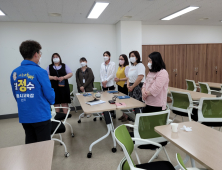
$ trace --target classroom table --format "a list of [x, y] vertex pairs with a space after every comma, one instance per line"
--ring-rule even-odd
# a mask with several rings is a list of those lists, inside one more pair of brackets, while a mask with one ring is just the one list
[[[187, 154], [185, 159], [184, 162], [185, 163], [189, 160], [189, 156], [207, 168], [207, 169], [220, 170], [222, 169], [222, 163], [221, 159], [222, 155], [222, 134], [221, 132], [216, 130], [197, 122], [192, 121], [190, 122], [177, 123], [179, 124], [178, 128], [178, 132], [172, 132], [171, 127], [171, 125], [169, 125], [159, 126], [155, 127], [155, 131], [162, 136], [182, 150]], [[187, 132], [181, 129], [184, 125], [188, 127], [192, 127], [192, 131], [191, 132]], [[191, 161], [193, 167], [195, 167], [195, 165], [194, 161]], [[179, 169], [179, 165], [178, 164], [175, 168], [175, 169]]]
[[210, 98], [214, 98], [217, 96], [215, 95], [208, 94], [197, 92], [191, 91], [183, 89], [171, 87], [168, 87], [169, 91], [168, 94], [170, 94], [170, 91], [185, 92], [186, 92], [190, 93], [192, 100], [196, 100], [196, 101], [201, 99], [199, 98], [205, 97]]
[[[208, 84], [210, 88], [218, 89], [221, 90], [221, 86], [222, 84], [218, 83], [208, 82], [204, 82], [202, 83], [207, 83]], [[197, 86], [199, 86], [199, 83], [196, 83]]]
[[[84, 113], [87, 114], [102, 112], [103, 112], [104, 115], [103, 116], [106, 123], [107, 127], [108, 130], [106, 134], [97, 140], [92, 143], [89, 148], [89, 152], [87, 155], [88, 159], [92, 157], [92, 148], [93, 146], [109, 136], [111, 134], [113, 141], [114, 147], [112, 148], [112, 152], [116, 152], [116, 143], [114, 135], [114, 127], [111, 116], [109, 111], [115, 110], [119, 110], [132, 108], [145, 107], [145, 103], [139, 101], [130, 97], [129, 99], [116, 99], [116, 102], [121, 102], [126, 104], [126, 106], [122, 107], [116, 107], [116, 105], [115, 104], [111, 104], [107, 101], [112, 100], [112, 99], [115, 95], [118, 96], [125, 96], [124, 94], [119, 92], [120, 93], [115, 94], [109, 93], [106, 90], [105, 92], [101, 92], [101, 97], [98, 99], [105, 101], [105, 103], [91, 106], [85, 103], [94, 99], [94, 97], [92, 96], [84, 96], [81, 94], [76, 94], [78, 100], [82, 108]], [[94, 95], [93, 93], [90, 94]]]
[[51, 141], [47, 141], [29, 144], [5, 148], [1, 148], [0, 151], [0, 169], [3, 170], [51, 170], [52, 158], [53, 157], [54, 141], [50, 140]]

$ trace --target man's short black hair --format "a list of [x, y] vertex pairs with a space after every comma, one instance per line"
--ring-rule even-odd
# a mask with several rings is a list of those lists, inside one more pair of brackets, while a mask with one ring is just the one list
[[20, 52], [24, 59], [29, 59], [29, 60], [33, 58], [33, 57], [36, 52], [39, 53], [42, 48], [40, 44], [38, 42], [31, 40], [27, 40], [23, 42], [22, 42], [19, 48]]
[[158, 72], [163, 69], [166, 69], [166, 67], [161, 55], [159, 52], [154, 52], [150, 54], [149, 57], [152, 61], [152, 69], [148, 71], [153, 72]]

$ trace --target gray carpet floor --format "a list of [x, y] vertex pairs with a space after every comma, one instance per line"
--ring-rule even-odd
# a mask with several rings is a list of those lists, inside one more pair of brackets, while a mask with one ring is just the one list
[[[68, 170], [72, 169], [77, 170], [116, 170], [120, 161], [125, 156], [119, 145], [117, 147], [117, 153], [112, 153], [111, 151], [113, 144], [111, 136], [108, 137], [93, 147], [92, 152], [93, 154], [91, 159], [86, 158], [88, 153], [90, 144], [102, 136], [106, 134], [107, 130], [105, 122], [97, 119], [97, 121], [93, 121], [93, 117], [89, 118], [83, 118], [81, 124], [77, 123], [78, 117], [82, 111], [78, 111], [77, 113], [71, 112], [73, 117], [67, 120], [72, 126], [74, 130], [75, 137], [72, 139], [71, 134], [69, 127], [67, 127], [66, 133], [62, 134], [63, 140], [65, 143], [70, 154], [70, 157], [66, 158], [64, 156], [64, 147], [57, 142], [55, 142], [54, 152], [52, 166], [52, 170]], [[4, 119], [0, 120], [0, 148], [1, 148], [19, 145], [23, 145], [25, 142], [25, 136], [24, 131], [21, 124], [18, 122], [18, 118], [13, 118], [11, 119]], [[183, 152], [171, 143], [166, 146], [166, 149], [171, 159], [173, 165], [177, 165], [176, 159], [175, 157], [176, 153], [180, 153], [183, 158], [185, 157], [185, 153]], [[151, 157], [154, 153], [154, 151], [148, 150], [142, 150], [138, 149], [138, 153], [141, 161], [141, 163], [146, 163]], [[117, 111], [117, 118], [113, 120], [114, 128], [123, 123], [117, 119], [122, 116], [120, 111]], [[161, 151], [158, 158], [153, 161], [166, 160], [167, 159], [163, 151]], [[183, 120], [179, 116], [174, 122], [180, 122]], [[136, 165], [137, 163], [136, 158], [133, 152], [132, 157]], [[203, 167], [199, 163], [195, 162], [197, 167]], [[190, 162], [187, 165], [187, 167], [191, 167]], [[174, 116], [174, 114], [171, 114], [171, 120]], [[185, 118], [185, 122], [189, 120]], [[56, 134], [55, 137], [60, 138]], [[133, 123], [131, 122], [125, 122], [128, 123]]]

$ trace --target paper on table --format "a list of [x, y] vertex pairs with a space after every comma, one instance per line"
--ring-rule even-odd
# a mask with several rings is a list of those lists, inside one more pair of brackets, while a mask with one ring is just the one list
[[184, 125], [183, 124], [183, 128], [180, 129], [187, 131], [188, 133], [188, 131], [192, 131], [192, 127], [187, 127]]
[[125, 107], [127, 105], [124, 103], [117, 103], [116, 101], [116, 106], [119, 107]]
[[91, 106], [100, 104], [105, 103], [105, 101], [99, 100], [100, 101], [90, 102], [86, 102], [86, 104], [92, 105]]
[[80, 93], [76, 93], [76, 95], [80, 95]]

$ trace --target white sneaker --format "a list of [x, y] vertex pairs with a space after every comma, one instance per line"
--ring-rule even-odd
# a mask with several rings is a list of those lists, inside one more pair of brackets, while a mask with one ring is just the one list
[[83, 114], [82, 113], [81, 118], [84, 118], [85, 116], [85, 114]]
[[87, 118], [90, 118], [91, 116], [91, 114], [87, 114]]

